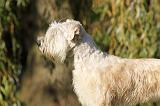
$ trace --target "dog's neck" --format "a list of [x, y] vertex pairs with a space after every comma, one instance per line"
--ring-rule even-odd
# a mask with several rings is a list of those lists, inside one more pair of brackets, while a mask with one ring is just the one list
[[[96, 63], [98, 67], [100, 63], [101, 65], [101, 63], [105, 58], [107, 55], [107, 54], [98, 49], [95, 43], [92, 38], [88, 35], [87, 35], [82, 38], [82, 42], [75, 47], [73, 51], [74, 59], [74, 63], [75, 65], [81, 63], [85, 64], [83, 65], [87, 64], [92, 67], [94, 65], [96, 68]], [[80, 67], [84, 67], [82, 66], [78, 66], [77, 68]], [[76, 66], [74, 67], [76, 68]]]

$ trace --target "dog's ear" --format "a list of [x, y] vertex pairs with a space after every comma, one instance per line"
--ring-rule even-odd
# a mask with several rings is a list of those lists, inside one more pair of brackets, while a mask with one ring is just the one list
[[81, 30], [81, 26], [80, 25], [76, 25], [75, 27], [74, 25], [73, 31], [69, 34], [68, 39], [69, 40], [71, 41], [72, 40], [76, 39], [80, 37]]

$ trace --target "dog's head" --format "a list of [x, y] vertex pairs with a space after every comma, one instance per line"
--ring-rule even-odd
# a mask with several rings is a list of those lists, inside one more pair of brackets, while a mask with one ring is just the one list
[[82, 34], [84, 30], [80, 22], [68, 19], [64, 22], [60, 23], [55, 22], [51, 23], [51, 24], [48, 29], [44, 37], [40, 37], [37, 39], [37, 43], [39, 48], [42, 53], [43, 54], [48, 57], [58, 62], [62, 62], [64, 61], [66, 57], [68, 52], [73, 49], [80, 40], [81, 38], [81, 34]]

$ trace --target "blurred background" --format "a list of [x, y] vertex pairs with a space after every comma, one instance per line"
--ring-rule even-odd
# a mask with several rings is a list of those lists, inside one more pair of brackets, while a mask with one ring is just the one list
[[[130, 58], [143, 58], [147, 57], [160, 58], [160, 0], [0, 0], [0, 106], [81, 106], [77, 99], [77, 98], [73, 91], [72, 82], [72, 75], [71, 70], [66, 66], [57, 66], [41, 55], [35, 43], [36, 36], [43, 36], [47, 28], [51, 22], [56, 20], [58, 22], [62, 21], [68, 18], [72, 18], [81, 22], [85, 28], [93, 37], [98, 46], [104, 51], [118, 56]], [[160, 103], [156, 103], [148, 102], [150, 103], [138, 104], [136, 106], [160, 106]]]

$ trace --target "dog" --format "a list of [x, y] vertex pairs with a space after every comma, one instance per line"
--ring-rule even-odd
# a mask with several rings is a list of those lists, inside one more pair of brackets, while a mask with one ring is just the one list
[[83, 106], [130, 106], [149, 101], [157, 101], [160, 97], [160, 59], [129, 59], [123, 58], [105, 53], [98, 49], [95, 43], [92, 38], [85, 30], [80, 22], [68, 18], [65, 22], [61, 22], [59, 23], [55, 22], [51, 23], [44, 37], [38, 38], [37, 43], [39, 48], [43, 55], [44, 55], [58, 64], [63, 63], [71, 63], [73, 67], [73, 82], [74, 90], [77, 95], [79, 100]]

